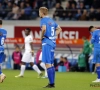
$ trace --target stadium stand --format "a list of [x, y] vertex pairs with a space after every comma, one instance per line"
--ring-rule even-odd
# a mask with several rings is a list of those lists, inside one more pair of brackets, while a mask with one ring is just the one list
[[0, 18], [6, 20], [31, 20], [38, 19], [38, 9], [42, 6], [46, 6], [49, 10], [50, 13], [53, 13], [53, 16], [52, 17], [56, 20], [65, 20], [69, 21], [67, 20], [77, 21], [75, 20], [82, 21], [99, 21], [100, 19], [100, 4], [99, 6], [100, 0], [0, 0]]

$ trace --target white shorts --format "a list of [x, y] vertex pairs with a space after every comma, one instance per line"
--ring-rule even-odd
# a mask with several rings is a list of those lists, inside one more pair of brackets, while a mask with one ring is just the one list
[[42, 52], [41, 52], [39, 57], [39, 61], [42, 61]]
[[20, 61], [27, 63], [34, 62], [34, 58], [30, 52], [25, 52], [23, 55], [22, 60]]

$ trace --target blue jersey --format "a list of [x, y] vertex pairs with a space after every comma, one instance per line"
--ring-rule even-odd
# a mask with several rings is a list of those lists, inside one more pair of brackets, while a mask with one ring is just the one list
[[47, 26], [46, 27], [46, 31], [44, 35], [45, 38], [42, 40], [42, 44], [45, 43], [53, 47], [57, 46], [56, 45], [56, 29], [58, 26], [58, 25], [55, 21], [48, 17], [43, 17], [45, 18], [42, 18], [40, 23], [42, 28], [43, 25]]
[[0, 29], [0, 52], [3, 52], [4, 50], [4, 42], [6, 38], [7, 34], [7, 31], [5, 29], [1, 28]]
[[92, 33], [91, 43], [94, 45], [94, 48], [100, 48], [100, 29], [98, 29], [96, 30]]

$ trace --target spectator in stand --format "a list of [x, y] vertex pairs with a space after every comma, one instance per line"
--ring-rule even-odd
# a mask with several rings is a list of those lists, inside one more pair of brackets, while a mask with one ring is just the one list
[[99, 21], [100, 21], [100, 8], [98, 8], [96, 14], [96, 20]]
[[71, 11], [71, 7], [68, 1], [66, 4], [66, 7], [64, 13], [67, 20], [71, 19], [72, 16]]
[[37, 7], [36, 5], [36, 9], [38, 9], [43, 6], [43, 0], [37, 0], [36, 3]]
[[26, 20], [27, 18], [25, 14], [25, 13], [24, 9], [22, 9], [19, 14], [18, 16], [18, 20]]
[[96, 21], [96, 12], [94, 8], [92, 6], [90, 9], [89, 16], [89, 20], [92, 21]]
[[93, 0], [93, 2], [92, 6], [96, 9], [100, 8], [100, 0]]
[[31, 13], [32, 13], [32, 9], [29, 3], [26, 3], [26, 8], [24, 9], [25, 11], [25, 13], [27, 20], [30, 19]]
[[12, 0], [12, 2], [17, 4], [19, 7], [19, 5], [21, 2], [21, 0]]
[[19, 8], [20, 10], [25, 8], [25, 3], [23, 2], [21, 2], [19, 6]]
[[46, 8], [50, 9], [55, 5], [56, 1], [54, 0], [43, 0], [43, 6], [48, 7]]
[[71, 5], [71, 10], [72, 18], [70, 19], [75, 20], [75, 16], [77, 12], [76, 7], [76, 6], [73, 2]]
[[62, 0], [56, 0], [56, 3], [60, 3], [61, 5]]
[[85, 5], [88, 10], [92, 5], [93, 0], [82, 0], [84, 1], [84, 5]]
[[80, 9], [78, 9], [76, 14], [75, 17], [76, 20], [79, 20], [82, 14]]
[[8, 13], [7, 17], [5, 18], [7, 19], [10, 20], [8, 19], [15, 20], [18, 18], [19, 8], [16, 3], [14, 3], [12, 9], [12, 11]]
[[12, 58], [14, 63], [13, 64], [13, 68], [14, 70], [19, 69], [20, 69], [21, 61], [22, 55], [20, 51], [20, 49], [17, 45], [15, 48], [15, 50], [12, 55]]
[[35, 11], [39, 18], [39, 11], [38, 13], [39, 8], [43, 6], [43, 0], [37, 0], [33, 3], [35, 3], [34, 6]]
[[75, 5], [75, 8], [77, 4], [75, 0], [70, 0], [68, 1], [71, 7], [73, 3]]
[[[37, 19], [38, 15], [39, 15], [38, 13], [38, 9], [43, 6], [45, 6], [50, 9], [52, 9], [53, 6], [56, 6], [56, 10], [53, 15], [53, 17], [55, 20], [58, 16], [60, 19], [61, 20], [84, 20], [88, 21], [87, 20], [97, 21], [95, 20], [99, 21], [100, 20], [99, 15], [100, 17], [99, 12], [100, 5], [100, 0], [66, 0], [66, 2], [68, 2], [66, 5], [65, 11], [61, 5], [61, 3], [64, 1], [62, 0], [0, 0], [0, 18], [7, 20], [23, 20], [24, 18], [19, 19], [19, 15], [20, 17], [22, 13], [22, 16], [26, 16], [28, 17], [24, 19], [26, 20], [26, 19], [28, 20], [33, 19]], [[86, 13], [88, 16], [88, 18], [86, 19]], [[87, 11], [87, 12], [83, 10], [86, 9]], [[80, 19], [80, 15], [81, 17], [83, 19]], [[22, 10], [23, 8], [24, 10], [24, 11]], [[16, 11], [18, 13], [15, 13]], [[81, 9], [81, 14], [80, 12]], [[13, 12], [14, 10], [15, 12]], [[81, 15], [82, 13], [82, 17]], [[94, 9], [96, 10], [93, 10]], [[76, 10], [78, 11], [75, 11]]]
[[14, 3], [13, 6], [12, 11], [13, 17], [12, 15], [12, 20], [17, 20], [19, 11], [19, 9], [18, 5]]
[[0, 0], [0, 3], [4, 2], [2, 1], [4, 0]]
[[[33, 7], [33, 3], [35, 0], [22, 0], [26, 3], [29, 3], [31, 7]], [[39, 0], [36, 0], [37, 1]]]
[[53, 18], [56, 19], [58, 18], [56, 17], [62, 18], [62, 14], [64, 11], [64, 10], [60, 3], [57, 3], [56, 5], [56, 9], [53, 15]]
[[68, 1], [66, 4], [66, 6], [65, 10], [68, 11], [70, 8], [71, 10], [71, 7]]
[[83, 14], [81, 15], [79, 20], [84, 21], [86, 21], [88, 18], [87, 10], [84, 9], [83, 12]]
[[8, 2], [6, 8], [5, 7], [6, 14], [7, 14], [12, 11], [12, 3], [10, 2]]
[[78, 9], [82, 10], [81, 11], [82, 14], [83, 12], [83, 10], [86, 9], [84, 3], [85, 2], [80, 2], [79, 5]]
[[3, 19], [5, 15], [4, 7], [3, 6], [1, 2], [0, 5], [0, 18]]

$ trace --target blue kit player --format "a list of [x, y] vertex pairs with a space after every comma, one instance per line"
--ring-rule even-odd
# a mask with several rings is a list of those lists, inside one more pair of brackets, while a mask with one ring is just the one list
[[4, 55], [4, 42], [6, 38], [7, 34], [7, 31], [6, 30], [2, 28], [2, 20], [0, 20], [0, 83], [2, 83], [6, 77], [5, 74], [2, 73], [1, 66], [2, 61], [3, 63]]
[[48, 78], [49, 80], [49, 84], [43, 88], [54, 88], [55, 86], [55, 69], [53, 63], [54, 63], [53, 59], [54, 61], [54, 53], [56, 45], [56, 37], [62, 30], [58, 24], [53, 20], [49, 17], [47, 16], [48, 14], [48, 9], [45, 7], [40, 7], [39, 11], [39, 15], [41, 19], [40, 23], [42, 32], [41, 36], [42, 44], [42, 62], [44, 62], [47, 69]]
[[100, 29], [95, 28], [94, 26], [90, 26], [89, 29], [90, 32], [92, 37], [91, 38], [91, 42], [94, 46], [94, 49], [93, 56], [94, 54], [93, 63], [95, 63], [96, 67], [95, 65], [96, 68], [97, 78], [95, 81], [92, 82], [100, 82]]

